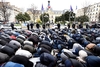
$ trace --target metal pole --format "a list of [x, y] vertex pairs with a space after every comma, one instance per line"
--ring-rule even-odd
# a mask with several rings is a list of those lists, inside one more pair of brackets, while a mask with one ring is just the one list
[[70, 10], [69, 17], [69, 21], [70, 23], [70, 18], [71, 12]]
[[74, 23], [76, 20], [76, 16], [75, 14]]
[[44, 24], [44, 11], [42, 11], [42, 21]]
[[42, 22], [44, 23], [43, 13], [42, 16]]
[[64, 20], [64, 9], [63, 11], [63, 22]]

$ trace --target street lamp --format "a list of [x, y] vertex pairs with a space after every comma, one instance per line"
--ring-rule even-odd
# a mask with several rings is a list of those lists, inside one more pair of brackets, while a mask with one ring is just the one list
[[70, 22], [71, 11], [69, 9], [70, 14], [69, 12], [69, 24]]
[[63, 19], [65, 25], [65, 18], [64, 14], [67, 10], [68, 9], [64, 9], [63, 12]]
[[64, 9], [63, 12], [63, 14], [68, 10], [66, 9]]
[[69, 10], [69, 23], [71, 20], [71, 18], [75, 18], [75, 16], [73, 16], [73, 12]]

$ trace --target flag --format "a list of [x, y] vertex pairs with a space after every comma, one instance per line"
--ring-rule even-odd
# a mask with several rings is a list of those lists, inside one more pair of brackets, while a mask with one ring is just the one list
[[73, 9], [71, 5], [70, 6], [70, 11], [74, 12], [73, 11]]
[[41, 11], [44, 11], [44, 8], [42, 3]]
[[77, 13], [77, 5], [74, 11], [74, 13]]
[[43, 3], [41, 9], [41, 10], [43, 14], [44, 10]]
[[77, 11], [77, 7], [76, 5], [76, 9]]
[[50, 3], [48, 3], [48, 8], [50, 8]]

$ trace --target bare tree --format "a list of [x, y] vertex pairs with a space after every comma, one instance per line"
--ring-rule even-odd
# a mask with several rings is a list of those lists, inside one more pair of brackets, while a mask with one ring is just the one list
[[30, 11], [31, 11], [33, 15], [33, 19], [35, 23], [35, 19], [37, 12], [37, 7], [33, 4], [32, 3]]
[[99, 12], [98, 19], [99, 24], [100, 22], [100, 14]]
[[82, 4], [83, 8], [83, 14], [86, 15], [88, 9], [90, 4], [90, 2], [86, 1]]
[[11, 9], [11, 7], [9, 3], [10, 2], [6, 2], [3, 0], [0, 2], [0, 8], [3, 19], [4, 22], [8, 21], [11, 14], [11, 10], [10, 12]]

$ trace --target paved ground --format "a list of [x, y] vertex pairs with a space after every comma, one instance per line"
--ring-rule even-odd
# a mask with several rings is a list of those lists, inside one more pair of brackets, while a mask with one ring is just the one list
[[[20, 29], [27, 29], [27, 26], [23, 25], [21, 26], [15, 26], [15, 28]], [[46, 27], [46, 29], [51, 28], [51, 29], [55, 27], [56, 27], [58, 26], [54, 24], [50, 24], [50, 27]], [[61, 28], [67, 27], [67, 25], [65, 26], [66, 25], [61, 25]], [[5, 27], [5, 29], [11, 29], [11, 27]], [[34, 24], [33, 29], [36, 29], [36, 25], [35, 26]], [[41, 24], [40, 29], [42, 29], [42, 25]], [[76, 27], [77, 29], [77, 24]], [[85, 26], [84, 27], [85, 29]], [[71, 28], [72, 28], [72, 27], [71, 26]]]

